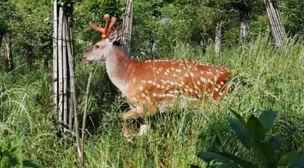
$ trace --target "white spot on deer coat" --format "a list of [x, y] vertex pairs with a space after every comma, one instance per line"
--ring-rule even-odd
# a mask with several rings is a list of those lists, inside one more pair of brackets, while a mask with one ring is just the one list
[[176, 72], [181, 72], [181, 70], [179, 69], [175, 69]]
[[200, 80], [204, 83], [206, 83], [207, 80], [203, 77], [200, 77]]

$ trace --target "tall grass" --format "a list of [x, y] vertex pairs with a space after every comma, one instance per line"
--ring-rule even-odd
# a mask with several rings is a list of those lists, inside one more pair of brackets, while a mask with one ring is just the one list
[[[249, 44], [224, 50], [218, 59], [215, 55], [212, 47], [208, 48], [206, 54], [202, 53], [201, 49], [184, 44], [173, 45], [171, 50], [158, 57], [181, 59], [190, 59], [198, 61], [226, 65], [231, 67], [233, 75], [230, 85], [234, 85], [234, 90], [228, 94], [220, 101], [205, 108], [170, 109], [167, 113], [144, 119], [151, 127], [149, 134], [144, 137], [137, 137], [133, 143], [127, 143], [122, 139], [120, 117], [127, 107], [116, 88], [111, 84], [105, 72], [102, 63], [91, 68], [80, 63], [76, 67], [77, 97], [79, 106], [78, 110], [82, 112], [84, 101], [83, 97], [89, 72], [94, 69], [94, 74], [90, 98], [88, 122], [88, 131], [86, 143], [86, 167], [188, 167], [192, 164], [205, 166], [203, 162], [196, 157], [197, 152], [201, 150], [211, 150], [218, 147], [228, 152], [233, 152], [248, 158], [250, 156], [238, 149], [239, 145], [235, 143], [233, 134], [229, 131], [224, 117], [231, 116], [229, 109], [235, 110], [246, 116], [253, 113], [257, 113], [262, 110], [271, 109], [279, 111], [279, 117], [288, 118], [291, 122], [300, 116], [304, 117], [304, 49], [303, 43], [291, 38], [282, 48], [278, 49], [267, 43], [266, 37], [261, 37]], [[38, 162], [47, 167], [76, 167], [77, 159], [75, 146], [67, 146], [63, 144], [65, 137], [60, 139], [56, 135], [56, 124], [52, 118], [51, 97], [51, 78], [50, 73], [33, 72], [23, 76], [16, 72], [8, 75], [1, 75], [0, 80], [0, 146], [5, 146], [9, 141], [21, 145], [24, 157]], [[134, 131], [138, 131], [138, 121], [131, 121], [128, 126]]]

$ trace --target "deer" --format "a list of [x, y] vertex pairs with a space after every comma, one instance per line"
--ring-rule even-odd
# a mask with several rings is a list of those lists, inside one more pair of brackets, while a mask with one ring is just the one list
[[[110, 80], [118, 89], [121, 92], [122, 96], [130, 106], [130, 109], [122, 115], [122, 136], [129, 141], [132, 141], [133, 133], [132, 135], [127, 127], [129, 119], [136, 119], [155, 115], [164, 106], [168, 106], [177, 99], [187, 99], [190, 101], [199, 101], [208, 95], [213, 100], [217, 101], [223, 96], [227, 89], [227, 82], [230, 77], [230, 72], [229, 67], [224, 66], [198, 62], [187, 60], [181, 60], [165, 59], [135, 60], [128, 56], [119, 43], [120, 37], [118, 32], [114, 27], [118, 19], [108, 14], [104, 15], [105, 27], [89, 22], [90, 28], [97, 32], [101, 33], [101, 40], [91, 47], [84, 55], [82, 59], [83, 63], [105, 62], [105, 68]], [[138, 135], [141, 136], [147, 134], [147, 124], [141, 124]]]

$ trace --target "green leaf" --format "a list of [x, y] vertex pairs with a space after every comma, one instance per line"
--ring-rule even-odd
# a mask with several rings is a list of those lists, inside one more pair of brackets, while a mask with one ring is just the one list
[[303, 168], [304, 166], [304, 156], [302, 153], [301, 155], [297, 157], [294, 161], [289, 164], [286, 168]]
[[265, 129], [261, 122], [255, 117], [256, 116], [251, 115], [247, 122], [247, 129], [251, 139], [252, 140], [256, 143], [259, 142], [263, 141], [265, 138]]
[[251, 144], [250, 137], [245, 127], [241, 122], [241, 121], [238, 120], [233, 118], [227, 118], [229, 124], [231, 128], [236, 134], [238, 138], [244, 146], [248, 149], [250, 149], [252, 145]]
[[14, 146], [14, 147], [10, 149], [10, 153], [14, 155], [17, 155], [19, 152], [19, 146]]
[[280, 147], [285, 138], [284, 138], [281, 136], [272, 136], [269, 141], [270, 145], [271, 143], [272, 145], [275, 150], [276, 151], [280, 151]]
[[261, 123], [262, 123], [265, 128], [266, 132], [268, 132], [272, 127], [275, 120], [277, 116], [277, 112], [275, 111], [263, 111], [259, 116], [258, 118]]
[[264, 157], [260, 159], [262, 159], [266, 162], [268, 166], [266, 167], [277, 167], [278, 163], [278, 157], [272, 145], [273, 144], [262, 142], [260, 143], [258, 143], [258, 148], [260, 149], [259, 154], [260, 158], [261, 156]]
[[277, 85], [277, 89], [284, 89], [286, 87], [286, 83], [282, 82], [278, 82]]
[[231, 109], [229, 109], [237, 118], [245, 127], [246, 125], [246, 123], [244, 118], [239, 114], [235, 111]]
[[209, 163], [212, 161], [223, 163], [226, 167], [236, 168], [240, 168], [236, 163], [226, 157], [221, 155], [217, 153], [207, 152], [203, 152], [203, 151], [198, 153], [198, 157], [205, 161]]
[[292, 162], [297, 158], [299, 157], [300, 153], [296, 151], [292, 151], [282, 156], [281, 157], [279, 163], [280, 166], [284, 166], [285, 167]]
[[33, 161], [26, 160], [24, 161], [23, 162], [23, 166], [28, 167], [36, 168], [40, 168], [42, 166], [37, 163]]
[[190, 168], [202, 168], [200, 166], [196, 165], [190, 165]]
[[19, 163], [18, 159], [14, 156], [13, 156], [11, 157], [10, 158], [10, 162], [12, 166], [15, 166], [19, 164]]
[[228, 158], [233, 161], [239, 165], [244, 168], [258, 168], [258, 166], [253, 164], [254, 163], [247, 162], [249, 161], [243, 160], [243, 159], [231, 154], [224, 152], [222, 152], [218, 153]]

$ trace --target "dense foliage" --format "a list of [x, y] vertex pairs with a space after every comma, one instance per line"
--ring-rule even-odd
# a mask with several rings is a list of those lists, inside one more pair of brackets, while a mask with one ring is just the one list
[[[74, 1], [73, 24], [73, 36], [75, 48], [76, 78], [78, 109], [82, 113], [86, 85], [89, 72], [94, 71], [89, 108], [88, 135], [86, 143], [86, 167], [188, 167], [192, 165], [207, 166], [196, 156], [199, 151], [217, 152], [222, 151], [258, 164], [256, 153], [244, 149], [233, 132], [229, 128], [226, 117], [231, 117], [230, 109], [240, 112], [242, 116], [258, 116], [262, 110], [278, 110], [277, 119], [270, 133], [287, 138], [281, 150], [285, 154], [292, 151], [303, 152], [304, 146], [303, 130], [304, 104], [304, 77], [303, 73], [304, 51], [302, 38], [304, 33], [304, 0], [280, 0], [279, 3], [284, 25], [289, 37], [283, 47], [279, 49], [272, 46], [268, 21], [263, 0], [246, 0], [242, 1], [230, 0], [156, 0], [150, 1], [138, 0], [134, 1], [134, 17], [131, 50], [132, 58], [141, 59], [163, 57], [181, 59], [192, 59], [197, 61], [228, 65], [232, 68], [234, 90], [219, 103], [204, 109], [173, 109], [169, 112], [147, 119], [152, 128], [147, 137], [137, 138], [133, 144], [126, 143], [121, 136], [121, 128], [120, 117], [125, 108], [125, 103], [116, 89], [109, 81], [102, 65], [90, 67], [81, 64], [80, 59], [86, 50], [99, 39], [99, 35], [88, 27], [89, 20], [101, 24], [104, 13], [109, 13], [118, 17], [121, 25], [125, 10], [125, 0], [82, 0]], [[0, 69], [0, 166], [21, 165], [55, 167], [74, 167], [77, 162], [75, 147], [64, 143], [72, 137], [59, 137], [55, 134], [57, 124], [53, 117], [51, 97], [52, 30], [52, 11], [50, 1], [46, 0], [1, 0], [0, 5], [0, 38], [1, 45], [0, 64], [3, 65], [3, 45], [2, 36], [11, 36], [15, 69], [8, 73], [4, 71], [4, 65]], [[250, 40], [247, 44], [239, 45], [240, 14], [236, 4], [244, 1], [249, 10], [249, 30]], [[223, 21], [222, 52], [221, 57], [216, 57], [214, 51], [215, 26], [219, 21]], [[44, 70], [42, 60], [45, 55], [49, 61], [49, 68]], [[151, 41], [156, 42], [157, 52], [150, 54]], [[137, 121], [132, 121], [129, 125], [137, 130]], [[206, 48], [202, 48], [202, 42]]]
[[[132, 52], [139, 56], [141, 52], [148, 54], [151, 40], [156, 41], [160, 53], [171, 48], [179, 42], [185, 42], [198, 45], [202, 42], [209, 44], [214, 40], [216, 22], [223, 21], [223, 42], [225, 46], [230, 47], [239, 43], [240, 15], [237, 5], [239, 1], [229, 0], [218, 1], [210, 0], [193, 0], [189, 1], [179, 0], [159, 0], [149, 1], [139, 0], [134, 3], [134, 18], [132, 42]], [[0, 35], [11, 34], [13, 45], [13, 54], [18, 66], [27, 63], [27, 56], [29, 52], [33, 54], [36, 60], [41, 59], [44, 54], [51, 58], [52, 26], [51, 5], [49, 1], [45, 0], [39, 1], [5, 0], [0, 2], [1, 11], [0, 12]], [[81, 56], [83, 52], [90, 45], [98, 40], [98, 35], [90, 30], [87, 22], [92, 21], [98, 23], [103, 23], [103, 15], [107, 12], [120, 18], [121, 25], [126, 5], [124, 0], [117, 0], [113, 1], [103, 0], [90, 0], [88, 1], [76, 1], [74, 5], [74, 38], [77, 57]], [[302, 36], [304, 28], [304, 20], [304, 2], [300, 0], [280, 0], [279, 5], [286, 31], [292, 36]], [[246, 0], [242, 2], [247, 5], [249, 13], [249, 28], [250, 38], [255, 39], [259, 34], [269, 35], [268, 21], [263, 0]], [[164, 24], [164, 19], [170, 19], [170, 23]]]

